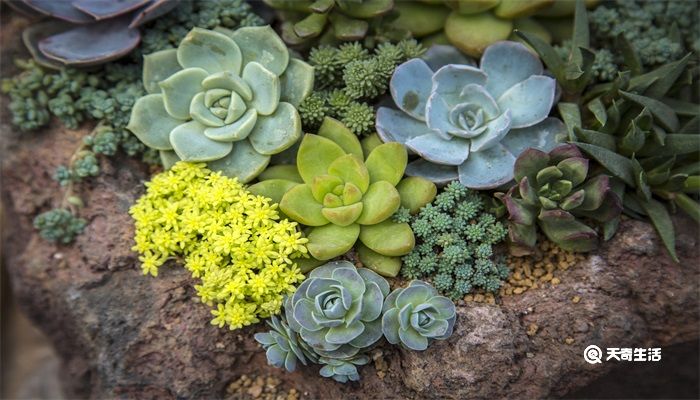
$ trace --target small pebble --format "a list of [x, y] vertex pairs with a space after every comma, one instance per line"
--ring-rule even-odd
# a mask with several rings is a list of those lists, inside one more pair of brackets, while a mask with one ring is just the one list
[[570, 345], [574, 343], [575, 341], [572, 337], [568, 337], [565, 339], [565, 343], [568, 345]]
[[572, 300], [573, 303], [578, 304], [580, 302], [581, 298], [581, 297], [577, 295], [573, 297]]

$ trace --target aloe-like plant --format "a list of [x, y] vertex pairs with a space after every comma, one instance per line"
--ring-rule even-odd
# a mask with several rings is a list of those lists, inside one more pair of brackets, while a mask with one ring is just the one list
[[408, 287], [396, 289], [387, 296], [383, 306], [382, 330], [388, 342], [394, 344], [401, 344], [409, 349], [421, 351], [427, 349], [431, 340], [443, 340], [449, 338], [452, 334], [456, 316], [455, 304], [448, 298], [439, 295], [436, 289], [429, 284], [419, 280], [412, 280]]
[[131, 0], [109, 1], [69, 0], [54, 1], [40, 0], [13, 0], [5, 3], [30, 16], [47, 16], [54, 19], [30, 25], [23, 33], [24, 44], [38, 63], [49, 68], [60, 68], [64, 66], [87, 67], [107, 62], [124, 56], [136, 48], [140, 41], [139, 26], [161, 16], [170, 11], [178, 4], [178, 0]]
[[[594, 52], [590, 49], [587, 13], [581, 0], [577, 1], [572, 51], [566, 63], [554, 55], [552, 47], [525, 33], [520, 34], [540, 55], [562, 86], [566, 101], [557, 105], [568, 131], [568, 139], [599, 164], [614, 178], [611, 182], [613, 189], [623, 201], [625, 213], [636, 218], [648, 217], [654, 225], [670, 255], [676, 260], [674, 229], [667, 206], [673, 209], [680, 208], [696, 221], [700, 221], [700, 203], [696, 200], [700, 190], [700, 128], [699, 107], [693, 94], [698, 92], [697, 83], [692, 83], [692, 73], [689, 69], [691, 55], [649, 71], [645, 72], [635, 51], [622, 34], [618, 38], [618, 44], [628, 70], [620, 73], [613, 82], [589, 87]], [[609, 238], [615, 233], [620, 219], [615, 219], [604, 224], [604, 238]]]
[[[390, 218], [402, 205], [414, 212], [432, 200], [436, 193], [435, 185], [424, 179], [402, 179], [407, 161], [407, 153], [404, 147], [397, 143], [387, 143], [376, 145], [366, 156], [360, 141], [349, 129], [339, 122], [326, 117], [317, 135], [307, 134], [301, 142], [296, 159], [296, 169], [292, 166], [275, 166], [261, 178], [261, 182], [250, 187], [251, 192], [271, 198], [280, 204], [280, 209], [287, 217], [309, 227], [307, 249], [316, 260], [328, 260], [346, 253], [359, 240], [362, 244], [358, 249], [362, 262], [384, 276], [396, 276], [400, 267], [399, 257], [411, 251], [415, 242], [413, 232], [408, 224], [395, 222]], [[278, 175], [273, 171], [288, 172], [284, 175]]]
[[537, 239], [536, 227], [539, 226], [548, 239], [567, 251], [590, 251], [596, 248], [598, 243], [598, 233], [590, 226], [588, 221], [603, 224], [618, 218], [622, 210], [621, 199], [611, 190], [610, 177], [603, 174], [589, 177], [589, 162], [575, 145], [566, 144], [558, 147], [547, 153], [534, 149], [529, 149], [522, 153], [516, 161], [514, 171], [516, 183], [507, 193], [496, 194], [504, 204], [509, 215], [509, 240], [512, 253], [519, 255], [528, 254], [533, 250]]
[[285, 44], [270, 26], [241, 28], [235, 31], [219, 28], [214, 31], [197, 28], [192, 29], [176, 49], [164, 50], [145, 56], [143, 72], [144, 86], [149, 94], [138, 99], [133, 108], [127, 128], [149, 147], [159, 150], [166, 168], [180, 160], [191, 162], [208, 162], [209, 168], [244, 182], [250, 181], [266, 168], [272, 156], [290, 147], [301, 137], [301, 123], [296, 107], [313, 89], [313, 68], [301, 60], [291, 58]]
[[555, 146], [559, 135], [565, 136], [565, 127], [559, 119], [548, 117], [555, 98], [555, 80], [544, 75], [541, 61], [519, 42], [496, 42], [485, 50], [479, 68], [463, 64], [450, 64], [452, 59], [464, 59], [447, 51], [425, 53], [436, 56], [432, 59], [413, 59], [399, 66], [391, 78], [391, 93], [398, 110], [382, 107], [378, 110], [376, 123], [378, 133], [385, 142], [400, 142], [423, 158], [410, 164], [406, 171], [408, 175], [422, 176], [437, 183], [445, 183], [458, 178], [463, 185], [476, 189], [491, 189], [512, 181], [515, 158], [528, 147], [549, 151]]
[[321, 357], [343, 359], [357, 355], [360, 351], [374, 344], [382, 337], [381, 320], [382, 306], [385, 298], [389, 293], [389, 286], [386, 280], [369, 269], [356, 267], [348, 261], [339, 261], [326, 264], [313, 270], [293, 295], [285, 301], [285, 315], [290, 328]]

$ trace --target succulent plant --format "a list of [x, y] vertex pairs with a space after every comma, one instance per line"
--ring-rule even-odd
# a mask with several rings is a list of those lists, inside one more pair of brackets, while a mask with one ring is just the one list
[[357, 370], [357, 366], [365, 365], [370, 362], [370, 357], [364, 354], [360, 354], [346, 359], [338, 359], [321, 357], [318, 362], [324, 365], [319, 372], [320, 376], [331, 378], [339, 382], [344, 383], [348, 381], [357, 381], [361, 378]]
[[287, 48], [270, 26], [259, 27], [246, 27], [233, 31], [220, 28], [215, 31], [196, 28], [192, 29], [176, 49], [164, 50], [145, 56], [143, 72], [144, 86], [149, 94], [140, 98], [134, 105], [128, 127], [146, 146], [159, 150], [165, 164], [172, 164], [172, 159], [192, 162], [209, 162], [208, 167], [244, 182], [252, 181], [268, 164], [271, 156], [291, 147], [301, 137], [301, 122], [296, 107], [313, 89], [313, 68], [302, 61], [290, 57]]
[[[309, 43], [318, 39], [324, 42], [343, 41], [354, 41], [362, 39], [371, 32], [380, 29], [379, 18], [391, 12], [394, 5], [394, 0], [322, 0], [318, 1], [306, 0], [263, 0], [267, 5], [279, 11], [281, 18], [284, 22], [282, 26], [282, 37], [289, 45], [299, 45]], [[408, 32], [391, 32], [391, 38], [400, 39], [408, 36]]]
[[[566, 101], [557, 105], [568, 131], [568, 139], [599, 164], [612, 176], [611, 186], [623, 202], [625, 213], [636, 218], [648, 217], [654, 225], [671, 256], [676, 260], [674, 229], [667, 206], [673, 209], [680, 208], [696, 221], [700, 221], [700, 204], [697, 199], [700, 192], [700, 131], [697, 99], [698, 85], [691, 67], [692, 54], [649, 71], [645, 71], [634, 48], [623, 35], [618, 36], [618, 46], [628, 70], [619, 73], [612, 82], [590, 86], [592, 63], [586, 10], [578, 2], [570, 60], [566, 65], [555, 57], [550, 46], [524, 34], [524, 38], [533, 46], [562, 85]], [[604, 224], [604, 238], [609, 238], [616, 232], [619, 218]]]
[[421, 351], [427, 349], [431, 340], [443, 340], [451, 337], [456, 317], [456, 312], [454, 303], [446, 297], [439, 295], [436, 289], [429, 284], [419, 280], [412, 280], [408, 287], [396, 289], [386, 297], [383, 307], [382, 330], [388, 342], [394, 344], [401, 344], [410, 349]]
[[360, 254], [367, 266], [386, 276], [396, 276], [401, 263], [397, 257], [409, 253], [414, 245], [414, 237], [409, 224], [394, 222], [390, 217], [402, 205], [414, 212], [432, 200], [436, 192], [435, 185], [424, 179], [402, 180], [407, 160], [406, 148], [397, 143], [380, 144], [373, 148], [365, 158], [363, 148], [358, 139], [349, 129], [336, 120], [326, 118], [317, 135], [308, 134], [303, 138], [297, 154], [296, 167], [290, 166], [274, 168], [291, 168], [294, 172], [285, 178], [266, 179], [268, 174], [249, 189], [254, 193], [268, 197], [280, 204], [280, 209], [287, 217], [311, 228], [307, 231], [309, 253], [317, 260], [328, 260], [343, 254], [350, 250], [358, 239], [362, 244]]
[[300, 338], [321, 357], [340, 359], [352, 357], [377, 342], [382, 337], [381, 320], [382, 305], [389, 292], [389, 286], [386, 280], [369, 269], [356, 267], [348, 261], [329, 262], [313, 270], [299, 287], [292, 297], [288, 297], [285, 303], [285, 315], [290, 328], [299, 334]]
[[429, 59], [413, 59], [398, 66], [391, 80], [391, 93], [398, 110], [382, 107], [378, 110], [376, 125], [380, 137], [386, 142], [398, 142], [404, 144], [423, 159], [411, 162], [406, 171], [407, 175], [422, 176], [437, 183], [444, 183], [457, 179], [468, 188], [487, 189], [498, 187], [512, 180], [514, 159], [529, 146], [547, 151], [555, 146], [559, 135], [565, 136], [564, 124], [557, 119], [548, 117], [555, 98], [555, 80], [543, 75], [543, 68], [539, 59], [520, 43], [504, 41], [493, 44], [485, 52], [479, 68], [463, 64], [453, 64], [451, 60], [465, 60], [455, 50], [448, 47], [426, 53]]
[[257, 333], [254, 336], [256, 341], [260, 343], [266, 351], [266, 354], [269, 364], [279, 368], [284, 367], [287, 371], [291, 372], [295, 371], [298, 361], [307, 366], [307, 361], [318, 362], [318, 357], [314, 352], [304, 341], [300, 339], [298, 333], [291, 329], [283, 318], [281, 319], [273, 315], [267, 324], [273, 329], [269, 332]]
[[145, 23], [163, 15], [177, 6], [179, 0], [131, 0], [109, 1], [71, 0], [17, 0], [4, 2], [30, 16], [47, 16], [57, 19], [31, 25], [23, 33], [23, 41], [35, 60], [46, 67], [59, 68], [63, 66], [86, 67], [104, 63], [121, 57], [129, 53], [139, 44], [141, 37], [138, 27]]
[[567, 251], [590, 251], [596, 248], [598, 243], [598, 233], [585, 221], [591, 221], [603, 224], [618, 218], [622, 210], [621, 199], [612, 191], [609, 176], [602, 174], [589, 177], [589, 162], [575, 145], [567, 144], [558, 147], [547, 153], [534, 149], [529, 149], [522, 153], [516, 161], [514, 172], [517, 185], [512, 187], [506, 194], [501, 193], [497, 194], [505, 206], [509, 215], [509, 240], [512, 252], [517, 255], [527, 254], [534, 248], [537, 239], [536, 226], [539, 226], [548, 239]]

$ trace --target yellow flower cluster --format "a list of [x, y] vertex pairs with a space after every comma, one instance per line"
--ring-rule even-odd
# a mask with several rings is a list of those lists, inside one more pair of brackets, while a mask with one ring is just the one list
[[140, 252], [143, 273], [157, 276], [158, 268], [171, 258], [183, 258], [186, 268], [202, 283], [194, 287], [204, 303], [214, 307], [212, 324], [222, 327], [227, 324], [232, 330], [258, 322], [262, 318], [279, 313], [284, 295], [292, 293], [304, 278], [293, 259], [308, 256], [305, 244], [308, 240], [297, 230], [297, 223], [279, 219], [277, 208], [268, 198], [252, 195], [238, 181], [210, 171], [202, 164], [179, 162], [168, 171], [159, 174], [146, 184], [147, 191], [130, 210], [136, 226], [134, 251]]

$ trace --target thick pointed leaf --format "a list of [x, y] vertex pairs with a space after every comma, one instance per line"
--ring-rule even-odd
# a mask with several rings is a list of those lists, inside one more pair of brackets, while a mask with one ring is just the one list
[[635, 183], [633, 168], [631, 161], [629, 159], [619, 155], [605, 148], [589, 144], [575, 142], [574, 144], [597, 161], [613, 175], [624, 181], [628, 185], [634, 187]]
[[660, 101], [657, 100], [650, 97], [641, 96], [636, 94], [623, 91], [619, 91], [623, 97], [632, 101], [648, 109], [653, 114], [656, 119], [663, 127], [672, 132], [674, 132], [678, 130], [680, 126], [678, 119], [673, 109]]
[[633, 194], [629, 194], [629, 196], [635, 199], [649, 217], [651, 221], [662, 240], [666, 248], [674, 261], [679, 262], [679, 260], [675, 250], [675, 230], [670, 216], [665, 206], [661, 203], [653, 198], [647, 201]]
[[253, 109], [249, 109], [236, 121], [234, 123], [225, 125], [220, 127], [207, 127], [204, 132], [206, 136], [213, 140], [226, 142], [237, 141], [247, 138], [257, 123], [258, 119], [257, 112]]
[[564, 76], [564, 63], [559, 55], [550, 44], [547, 43], [534, 34], [522, 31], [516, 31], [516, 34], [519, 36], [536, 51], [549, 70], [551, 70], [556, 78], [561, 81]]

